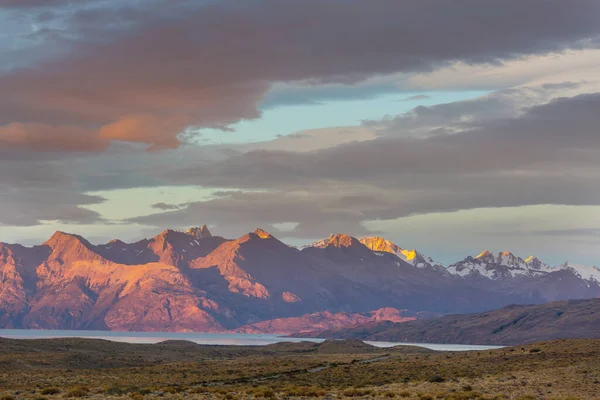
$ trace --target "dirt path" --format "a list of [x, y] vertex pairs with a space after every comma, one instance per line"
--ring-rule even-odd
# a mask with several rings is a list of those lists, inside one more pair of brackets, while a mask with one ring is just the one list
[[385, 360], [392, 358], [392, 356], [388, 354], [369, 359], [344, 363], [340, 363], [332, 364], [328, 363], [322, 364], [309, 368], [288, 371], [276, 374], [239, 378], [227, 380], [210, 381], [198, 383], [197, 385], [192, 386], [192, 388], [206, 386], [215, 386], [232, 385], [244, 383], [252, 383], [269, 381], [278, 379], [284, 377], [291, 377], [302, 374], [311, 373], [317, 373], [333, 367], [343, 366], [353, 364], [368, 364]]

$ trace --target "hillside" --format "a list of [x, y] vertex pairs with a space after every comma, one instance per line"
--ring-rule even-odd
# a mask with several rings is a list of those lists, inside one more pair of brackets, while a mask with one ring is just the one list
[[391, 308], [384, 308], [378, 310], [361, 313], [353, 313], [345, 312], [333, 313], [329, 311], [318, 312], [297, 317], [279, 318], [242, 326], [236, 329], [236, 332], [256, 334], [276, 332], [282, 334], [289, 334], [344, 328], [364, 324], [370, 322], [387, 321], [400, 323], [401, 322], [411, 321], [421, 317], [420, 314], [411, 313], [405, 310], [399, 310]]
[[364, 340], [418, 343], [488, 344], [493, 345], [514, 345], [545, 340], [572, 338], [600, 338], [600, 299], [554, 302], [538, 305], [513, 305], [489, 312], [461, 315], [450, 315], [434, 319], [418, 320], [403, 323], [383, 322], [373, 322], [346, 329], [307, 333], [303, 337], [352, 338]]

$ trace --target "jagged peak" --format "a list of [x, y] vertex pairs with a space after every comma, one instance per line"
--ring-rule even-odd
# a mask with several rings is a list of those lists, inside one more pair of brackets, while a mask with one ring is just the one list
[[394, 243], [382, 237], [376, 236], [371, 237], [362, 237], [359, 241], [368, 248], [373, 251], [380, 252], [386, 252], [396, 254], [404, 250], [398, 246]]
[[490, 256], [493, 254], [490, 251], [486, 250], [485, 250], [479, 254], [475, 257], [477, 259]]
[[268, 239], [273, 237], [271, 234], [260, 228], [257, 228], [253, 233], [262, 239]]
[[193, 227], [187, 230], [186, 233], [187, 234], [197, 239], [200, 239], [212, 237], [212, 235], [206, 225], [201, 226], [203, 227]]
[[59, 245], [63, 245], [70, 242], [79, 242], [84, 244], [87, 246], [91, 245], [82, 236], [61, 231], [56, 231], [47, 241], [42, 244], [54, 247]]
[[177, 232], [171, 229], [166, 229], [164, 230], [155, 237], [165, 237], [170, 234]]
[[531, 255], [524, 260], [527, 263], [531, 263], [537, 261], [538, 261], [540, 260], [536, 257], [532, 255]]
[[361, 243], [355, 238], [346, 234], [340, 233], [335, 234], [330, 234], [328, 238], [327, 238], [323, 247], [333, 246], [334, 247], [350, 247]]

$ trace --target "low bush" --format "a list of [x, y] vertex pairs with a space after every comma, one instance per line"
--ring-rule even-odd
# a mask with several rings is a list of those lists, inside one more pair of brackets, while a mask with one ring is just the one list
[[71, 390], [66, 393], [65, 397], [70, 398], [77, 398], [86, 397], [89, 393], [89, 389], [85, 388], [77, 388]]
[[41, 389], [41, 393], [43, 395], [54, 395], [60, 393], [60, 389], [59, 389], [55, 387], [49, 387]]
[[289, 396], [306, 397], [314, 398], [326, 396], [327, 391], [321, 388], [316, 387], [312, 386], [294, 386], [292, 387], [288, 387], [284, 388], [284, 392]]
[[530, 351], [530, 353], [538, 353], [542, 351], [540, 348], [532, 348]]
[[348, 389], [343, 392], [344, 396], [349, 397], [361, 397], [365, 396], [372, 395], [373, 391], [374, 390], [366, 389]]

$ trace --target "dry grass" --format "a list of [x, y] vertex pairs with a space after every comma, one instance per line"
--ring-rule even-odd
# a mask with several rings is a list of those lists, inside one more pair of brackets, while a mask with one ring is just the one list
[[[549, 400], [600, 399], [600, 340], [565, 340], [496, 350], [459, 353], [439, 353], [415, 349], [362, 349], [338, 343], [334, 346], [316, 348], [310, 345], [286, 346], [263, 348], [180, 346], [163, 347], [120, 345], [114, 348], [106, 342], [81, 341], [63, 348], [52, 345], [19, 347], [0, 340], [0, 400], [21, 399], [105, 398], [124, 399], [250, 399], [329, 398], [485, 400], [502, 399], [545, 399]], [[378, 358], [384, 355], [391, 356], [372, 363], [361, 363], [362, 360]]]

